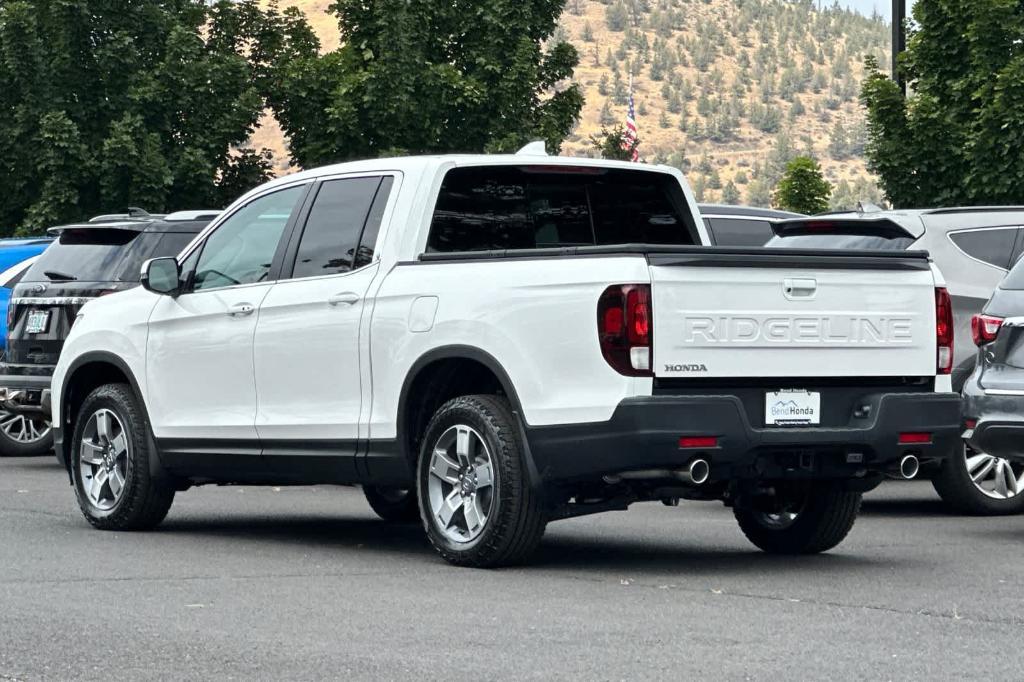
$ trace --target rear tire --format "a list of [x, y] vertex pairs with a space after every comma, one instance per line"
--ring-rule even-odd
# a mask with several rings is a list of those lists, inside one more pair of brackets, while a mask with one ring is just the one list
[[0, 410], [0, 457], [24, 457], [44, 455], [53, 450], [53, 439], [49, 420]]
[[524, 449], [509, 403], [504, 398], [486, 395], [458, 397], [446, 403], [435, 413], [426, 430], [420, 455], [417, 476], [420, 511], [429, 542], [446, 561], [458, 566], [493, 567], [522, 563], [535, 551], [543, 535], [547, 520], [537, 493], [531, 486], [526, 466]]
[[734, 515], [742, 531], [755, 546], [768, 553], [793, 555], [819, 553], [834, 548], [846, 537], [852, 528], [859, 512], [862, 496], [861, 492], [848, 492], [829, 486], [813, 486], [801, 491], [788, 493], [779, 508], [768, 511], [744, 507], [734, 507]]
[[152, 529], [164, 519], [173, 501], [175, 492], [172, 482], [150, 467], [155, 456], [152, 436], [145, 414], [131, 388], [123, 384], [107, 384], [96, 389], [87, 396], [79, 410], [71, 443], [70, 462], [78, 505], [87, 521], [97, 529], [127, 531]]
[[[977, 454], [965, 446], [946, 459], [932, 477], [932, 484], [944, 503], [957, 512], [970, 515], [986, 516], [1019, 514], [1024, 510], [1024, 490], [1000, 499], [979, 489], [968, 471], [967, 458]], [[1005, 460], [1000, 460], [993, 468], [991, 474], [994, 478], [1001, 471], [1001, 467], [1014, 467], [1010, 470], [1017, 480], [1020, 466], [1011, 464]], [[1010, 486], [1003, 484], [1008, 493]]]
[[420, 519], [418, 502], [414, 491], [395, 488], [370, 486], [364, 486], [363, 491], [366, 498], [373, 511], [383, 520], [394, 523], [409, 523]]

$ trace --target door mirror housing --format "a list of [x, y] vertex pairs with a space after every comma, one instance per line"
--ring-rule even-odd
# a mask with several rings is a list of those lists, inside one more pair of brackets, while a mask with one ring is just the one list
[[142, 265], [141, 283], [144, 288], [157, 294], [174, 296], [180, 291], [180, 267], [176, 259], [172, 257], [162, 257], [148, 260]]

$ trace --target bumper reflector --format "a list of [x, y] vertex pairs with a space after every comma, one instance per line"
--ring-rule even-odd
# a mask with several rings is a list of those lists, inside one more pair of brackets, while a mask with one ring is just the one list
[[898, 440], [899, 444], [927, 444], [932, 442], [932, 434], [924, 432], [907, 432], [900, 434]]
[[679, 447], [684, 449], [703, 448], [716, 448], [718, 445], [718, 437], [681, 437], [679, 440]]

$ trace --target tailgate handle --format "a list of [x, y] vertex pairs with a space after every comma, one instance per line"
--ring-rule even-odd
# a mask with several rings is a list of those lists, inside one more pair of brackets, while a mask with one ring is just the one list
[[784, 294], [787, 299], [794, 300], [806, 300], [814, 298], [817, 290], [817, 283], [815, 279], [811, 278], [786, 278], [783, 283]]

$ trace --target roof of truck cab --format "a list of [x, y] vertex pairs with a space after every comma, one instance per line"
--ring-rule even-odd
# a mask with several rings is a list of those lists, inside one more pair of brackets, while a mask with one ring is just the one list
[[269, 188], [326, 176], [356, 173], [394, 171], [406, 173], [419, 172], [434, 172], [446, 166], [460, 167], [469, 166], [568, 166], [602, 168], [680, 174], [679, 170], [671, 166], [640, 164], [634, 162], [587, 158], [524, 154], [472, 154], [454, 155], [436, 155], [389, 157], [347, 162], [313, 168], [277, 178], [248, 192], [245, 196]]

